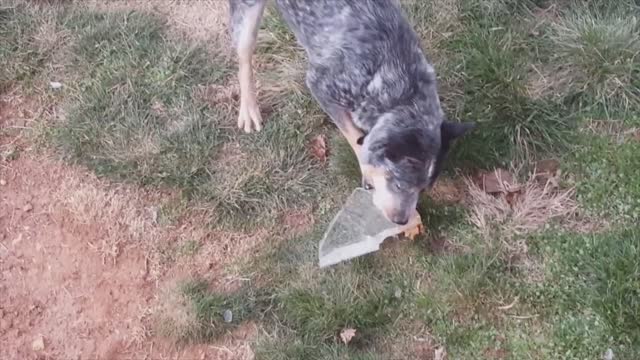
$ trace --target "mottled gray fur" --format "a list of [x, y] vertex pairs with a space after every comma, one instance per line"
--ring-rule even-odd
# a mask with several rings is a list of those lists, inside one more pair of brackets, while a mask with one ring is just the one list
[[[465, 132], [470, 126], [445, 122], [437, 91], [436, 73], [420, 48], [420, 40], [407, 21], [396, 0], [275, 0], [277, 7], [307, 54], [309, 62], [306, 83], [317, 102], [337, 125], [343, 120], [342, 113], [350, 114], [354, 124], [366, 134], [362, 142], [362, 163], [385, 169], [389, 176], [385, 191], [394, 199], [392, 220], [401, 223], [406, 221], [415, 207], [420, 192], [430, 187], [437, 177], [451, 140]], [[237, 28], [242, 22], [242, 14], [246, 9], [263, 4], [267, 0], [230, 0], [231, 10], [232, 34], [237, 34]]]

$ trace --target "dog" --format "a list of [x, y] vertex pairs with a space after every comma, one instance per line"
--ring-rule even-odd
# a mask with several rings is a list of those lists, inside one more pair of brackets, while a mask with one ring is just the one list
[[[418, 36], [412, 28], [397, 0], [275, 0], [276, 6], [287, 24], [307, 54], [309, 65], [306, 77], [306, 84], [315, 100], [348, 141], [359, 162], [364, 188], [372, 191], [374, 204], [393, 223], [405, 225], [415, 211], [420, 193], [431, 188], [439, 174], [452, 142], [474, 127], [473, 123], [447, 122], [438, 97], [435, 70], [423, 53]], [[257, 100], [252, 60], [255, 50], [257, 33], [267, 0], [229, 0], [231, 37], [238, 59], [238, 74], [240, 89], [240, 105], [237, 126], [247, 132], [262, 130], [262, 120]]]

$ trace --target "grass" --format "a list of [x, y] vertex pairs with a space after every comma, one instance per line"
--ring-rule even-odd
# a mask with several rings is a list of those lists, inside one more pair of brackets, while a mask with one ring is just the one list
[[553, 345], [559, 353], [564, 353], [567, 358], [583, 358], [604, 348], [615, 346], [621, 358], [635, 359], [640, 353], [638, 338], [637, 320], [640, 313], [640, 304], [637, 299], [640, 254], [636, 242], [638, 234], [637, 228], [629, 228], [596, 235], [546, 234], [536, 242], [548, 256], [550, 265], [548, 269], [549, 281], [556, 283], [554, 287], [537, 286], [533, 291], [535, 301], [541, 310], [552, 320]]
[[[207, 203], [216, 210], [220, 219], [233, 222], [237, 217], [268, 221], [275, 217], [275, 212], [308, 200], [317, 181], [313, 174], [317, 172], [316, 166], [306, 152], [293, 152], [289, 150], [302, 148], [313, 124], [299, 122], [288, 115], [291, 108], [301, 109], [308, 108], [308, 99], [291, 95], [286, 105], [275, 109], [271, 119], [273, 125], [255, 139], [240, 138], [234, 126], [234, 114], [226, 104], [210, 104], [196, 95], [199, 88], [208, 87], [215, 91], [230, 81], [231, 64], [224, 56], [214, 54], [197, 45], [188, 47], [169, 40], [163, 33], [164, 23], [160, 18], [138, 13], [115, 12], [107, 14], [73, 13], [64, 18], [64, 24], [77, 38], [73, 51], [73, 71], [80, 73], [77, 81], [69, 85], [74, 98], [68, 105], [68, 120], [56, 133], [55, 139], [70, 159], [89, 167], [102, 176], [143, 185], [168, 186], [180, 189], [187, 198]], [[220, 158], [226, 156], [236, 156], [236, 162]]]
[[610, 218], [615, 222], [622, 219], [636, 222], [640, 217], [640, 186], [636, 180], [639, 176], [640, 162], [637, 155], [640, 150], [640, 144], [636, 141], [627, 141], [620, 144], [609, 138], [596, 136], [587, 136], [580, 144], [572, 157], [572, 161], [579, 170], [580, 177], [576, 179], [578, 194], [585, 206], [596, 214]]
[[14, 85], [19, 82], [28, 84], [38, 72], [42, 71], [42, 66], [48, 55], [45, 50], [37, 47], [35, 43], [34, 36], [36, 30], [37, 20], [21, 9], [9, 6], [0, 6], [0, 35], [3, 39], [2, 46], [0, 50], [0, 92], [8, 91]]
[[[168, 33], [166, 19], [140, 11], [94, 12], [73, 6], [0, 6], [0, 91], [40, 89], [50, 68], [63, 68], [64, 89], [56, 100], [65, 114], [63, 121], [45, 123], [50, 146], [66, 158], [116, 182], [127, 182], [150, 188], [167, 188], [180, 194], [158, 210], [159, 223], [170, 227], [190, 208], [206, 209], [212, 215], [207, 226], [242, 232], [255, 225], [268, 230], [268, 247], [237, 261], [242, 273], [252, 274], [241, 287], [226, 292], [211, 285], [206, 273], [172, 287], [160, 297], [164, 305], [157, 331], [182, 342], [213, 342], [249, 321], [261, 328], [253, 347], [258, 359], [392, 359], [433, 358], [437, 348], [444, 347], [450, 359], [574, 359], [599, 358], [610, 348], [618, 360], [640, 357], [638, 285], [640, 256], [636, 242], [640, 203], [638, 121], [638, 6], [632, 1], [597, 1], [433, 0], [402, 2], [437, 67], [444, 107], [451, 119], [479, 122], [479, 127], [455, 145], [444, 180], [454, 181], [475, 170], [515, 164], [527, 171], [540, 159], [550, 157], [560, 160], [563, 173], [558, 179], [562, 188], [575, 187], [577, 205], [584, 221], [603, 225], [600, 229], [570, 227], [573, 213], [565, 210], [514, 233], [510, 220], [517, 216], [509, 206], [503, 208], [506, 221], [492, 221], [484, 228], [473, 221], [480, 206], [466, 185], [459, 191], [466, 200], [454, 203], [423, 196], [418, 209], [430, 232], [413, 242], [391, 241], [384, 250], [329, 269], [317, 270], [317, 241], [348, 194], [360, 181], [359, 169], [351, 150], [334, 128], [325, 124], [325, 118], [302, 85], [304, 56], [280, 16], [270, 8], [261, 30], [257, 56], [261, 101], [268, 122], [261, 133], [248, 136], [235, 130], [234, 64], [217, 45], [178, 41]], [[313, 225], [295, 234], [275, 234], [284, 215], [302, 207], [310, 208]], [[188, 238], [179, 245], [164, 247], [163, 259], [194, 258], [207, 246]], [[38, 42], [43, 23], [68, 34], [68, 43], [61, 51]], [[326, 137], [330, 156], [326, 166], [314, 159], [307, 146], [317, 134]], [[346, 345], [339, 338], [341, 330], [355, 328], [356, 336]], [[230, 323], [223, 321], [226, 309], [234, 315]], [[539, 207], [554, 197], [537, 197]]]
[[640, 26], [636, 17], [623, 15], [620, 11], [609, 11], [595, 12], [591, 10], [578, 8], [565, 11], [562, 20], [554, 25], [551, 37], [558, 64], [568, 64], [564, 66], [558, 65], [565, 78], [568, 93], [584, 103], [591, 104], [595, 103], [608, 108], [620, 107], [626, 110], [630, 107], [637, 107], [640, 100], [638, 89], [640, 82], [640, 61], [638, 57], [640, 53]]

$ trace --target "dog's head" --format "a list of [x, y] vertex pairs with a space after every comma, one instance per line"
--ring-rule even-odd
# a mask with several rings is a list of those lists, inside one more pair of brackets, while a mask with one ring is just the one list
[[375, 206], [382, 211], [389, 220], [402, 225], [407, 223], [415, 209], [420, 193], [431, 188], [439, 175], [452, 142], [474, 127], [474, 124], [462, 123], [442, 122], [441, 126], [431, 130], [420, 128], [401, 128], [386, 126], [374, 130], [363, 139], [363, 154], [361, 166], [363, 175], [363, 186], [373, 192], [373, 198]]

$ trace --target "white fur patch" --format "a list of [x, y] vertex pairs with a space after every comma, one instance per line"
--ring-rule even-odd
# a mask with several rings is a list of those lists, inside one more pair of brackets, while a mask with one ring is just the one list
[[371, 82], [369, 84], [367, 88], [368, 91], [372, 92], [376, 92], [382, 89], [383, 85], [383, 79], [380, 73], [379, 72], [375, 74], [375, 75]]
[[428, 178], [430, 178], [434, 175], [435, 169], [435, 161], [432, 161], [428, 169]]

